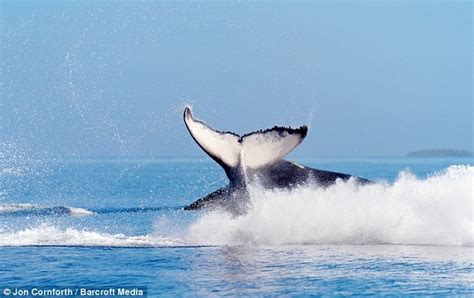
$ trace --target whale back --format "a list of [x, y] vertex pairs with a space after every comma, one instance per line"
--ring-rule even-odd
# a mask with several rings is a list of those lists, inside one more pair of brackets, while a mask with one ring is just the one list
[[[289, 189], [303, 185], [307, 183], [313, 183], [313, 185], [321, 187], [327, 187], [335, 183], [339, 180], [344, 181], [351, 179], [362, 185], [372, 182], [369, 180], [355, 176], [341, 173], [321, 170], [303, 166], [297, 164], [286, 160], [279, 160], [271, 165], [257, 170], [253, 170], [248, 173], [251, 180], [248, 182], [257, 184], [265, 189]], [[245, 213], [248, 197], [248, 193], [244, 190], [229, 186], [225, 186], [209, 194], [186, 207], [185, 210], [221, 208], [229, 210], [236, 215]]]

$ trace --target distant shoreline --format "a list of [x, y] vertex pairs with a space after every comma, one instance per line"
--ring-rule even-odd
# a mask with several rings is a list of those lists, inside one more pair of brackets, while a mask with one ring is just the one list
[[453, 149], [422, 149], [424, 150], [419, 150], [407, 153], [405, 157], [472, 157], [474, 156], [473, 152], [467, 150]]

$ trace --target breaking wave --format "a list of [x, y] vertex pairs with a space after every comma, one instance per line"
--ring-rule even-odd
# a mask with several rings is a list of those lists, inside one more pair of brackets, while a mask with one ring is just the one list
[[167, 210], [176, 210], [181, 207], [144, 207], [122, 208], [97, 208], [87, 209], [75, 207], [63, 206], [42, 206], [28, 203], [18, 204], [12, 203], [14, 204], [0, 204], [0, 216], [10, 215], [19, 216], [28, 215], [45, 216], [63, 215], [80, 216], [86, 216], [96, 214], [125, 213], [136, 213], [153, 212]]
[[360, 186], [351, 181], [338, 183], [326, 189], [307, 186], [291, 191], [267, 191], [257, 187], [250, 190], [253, 207], [248, 214], [240, 217], [233, 217], [227, 213], [215, 211], [203, 215], [189, 228], [188, 240], [194, 244], [223, 245], [255, 244], [260, 245], [299, 244], [398, 244], [472, 246], [474, 242], [473, 197], [474, 166], [452, 166], [444, 171], [435, 174], [425, 179], [420, 179], [408, 172], [402, 172], [393, 184], [382, 183]]
[[94, 212], [86, 209], [74, 207], [64, 206], [42, 206], [34, 204], [0, 204], [0, 215], [64, 215], [81, 216], [85, 216], [94, 214]]
[[140, 236], [129, 236], [122, 234], [112, 234], [86, 230], [80, 230], [72, 228], [62, 229], [52, 226], [44, 225], [39, 227], [26, 229], [14, 232], [0, 232], [0, 246], [89, 246], [96, 247], [101, 246], [114, 247], [148, 247], [167, 246], [180, 245], [179, 240], [169, 239], [157, 236], [146, 235]]

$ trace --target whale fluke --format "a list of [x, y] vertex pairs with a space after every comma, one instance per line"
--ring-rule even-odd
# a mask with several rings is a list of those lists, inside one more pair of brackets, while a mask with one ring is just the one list
[[186, 107], [183, 115], [185, 124], [189, 132], [195, 141], [201, 148], [204, 151], [213, 159], [225, 169], [229, 168], [236, 167], [239, 162], [240, 154], [239, 136], [231, 132], [224, 132], [216, 130], [200, 120], [194, 118], [191, 111], [190, 107]]
[[223, 132], [214, 129], [202, 121], [194, 118], [190, 107], [186, 107], [184, 114], [184, 120], [187, 128], [193, 138], [200, 147], [212, 158], [226, 170], [240, 166], [253, 169], [258, 169], [271, 164], [279, 160], [285, 156], [300, 144], [307, 135], [308, 127], [304, 125], [298, 128], [294, 129], [290, 127], [282, 127], [276, 126], [272, 128], [264, 130], [260, 130], [246, 134], [242, 136], [232, 132]]

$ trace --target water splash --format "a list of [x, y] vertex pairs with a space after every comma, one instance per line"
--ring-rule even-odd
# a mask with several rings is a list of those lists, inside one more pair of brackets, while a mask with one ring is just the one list
[[228, 213], [216, 211], [202, 215], [194, 224], [189, 227], [188, 240], [193, 244], [223, 245], [259, 244], [264, 245], [295, 244], [395, 244], [472, 246], [474, 241], [473, 200], [473, 188], [474, 167], [464, 166], [452, 166], [443, 172], [437, 173], [426, 179], [419, 179], [408, 172], [402, 172], [393, 184], [384, 183], [362, 186], [357, 185], [353, 182], [341, 182], [326, 189], [307, 186], [291, 191], [269, 191], [256, 187], [250, 189], [253, 208], [245, 216], [233, 217]]

